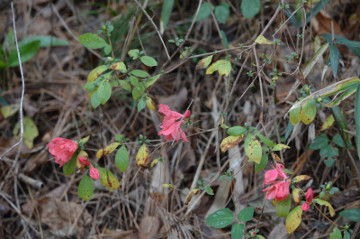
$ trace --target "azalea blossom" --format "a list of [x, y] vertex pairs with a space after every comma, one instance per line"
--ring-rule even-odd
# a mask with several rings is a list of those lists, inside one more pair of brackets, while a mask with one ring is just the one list
[[266, 192], [265, 199], [275, 199], [279, 201], [285, 200], [288, 197], [289, 193], [290, 180], [288, 179], [287, 178], [287, 174], [284, 170], [284, 166], [281, 164], [276, 164], [276, 168], [266, 171], [263, 185], [269, 185], [262, 192]]
[[81, 162], [79, 163], [85, 166], [90, 166], [90, 162], [84, 157], [78, 157], [78, 161]]
[[94, 178], [92, 179], [98, 180], [100, 177], [99, 170], [97, 168], [93, 167], [90, 168], [90, 174], [89, 172], [90, 177]]
[[184, 122], [184, 118], [187, 119], [189, 118], [191, 114], [189, 110], [185, 111], [185, 115], [183, 115], [177, 112], [173, 111], [170, 110], [169, 106], [160, 103], [159, 108], [159, 113], [163, 114], [164, 116], [162, 125], [160, 125], [161, 131], [159, 131], [158, 135], [162, 135], [164, 136], [164, 140], [170, 141], [174, 140], [178, 141], [181, 137], [185, 142], [189, 142], [185, 134], [181, 128], [181, 127]]
[[69, 139], [61, 138], [56, 138], [51, 141], [51, 142], [47, 144], [48, 149], [49, 147], [49, 152], [53, 155], [55, 159], [55, 163], [58, 163], [60, 168], [61, 167], [72, 158], [72, 156], [77, 149], [77, 143]]
[[309, 188], [306, 193], [305, 198], [306, 196], [306, 201], [301, 207], [303, 211], [307, 211], [310, 207], [311, 201], [312, 203], [313, 196], [313, 192], [312, 188]]

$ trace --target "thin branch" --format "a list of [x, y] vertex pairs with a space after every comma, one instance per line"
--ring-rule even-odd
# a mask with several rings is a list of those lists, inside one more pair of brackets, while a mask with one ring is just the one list
[[20, 137], [19, 141], [12, 146], [7, 150], [0, 156], [0, 161], [5, 156], [11, 151], [19, 145], [20, 145], [23, 140], [24, 132], [24, 124], [23, 107], [24, 97], [25, 87], [25, 83], [21, 59], [18, 42], [16, 28], [15, 19], [15, 15], [14, 11], [13, 2], [11, 2], [12, 16], [13, 23], [14, 35], [19, 63], [19, 65], [21, 77], [22, 86], [20, 104], [19, 112], [20, 124]]
[[[78, 39], [70, 29], [67, 25], [63, 19], [60, 15], [58, 11], [54, 5], [52, 3], [51, 6], [56, 15], [64, 27], [67, 31], [76, 41], [80, 43], [80, 41]], [[89, 51], [96, 56], [101, 59], [103, 59], [103, 58], [100, 54], [95, 51], [91, 49], [87, 48], [88, 52]]]
[[160, 39], [160, 40], [162, 43], [166, 53], [168, 60], [171, 60], [171, 58], [169, 54], [165, 44], [163, 40], [159, 30], [158, 28], [151, 18], [146, 11], [142, 6], [139, 1], [135, 0], [134, 0], [141, 9], [148, 19], [152, 24], [156, 31]]

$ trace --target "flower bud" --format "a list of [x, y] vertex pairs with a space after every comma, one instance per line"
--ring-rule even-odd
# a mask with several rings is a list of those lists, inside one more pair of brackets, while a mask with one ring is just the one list
[[184, 115], [185, 116], [185, 120], [186, 119], [190, 118], [191, 114], [192, 113], [188, 110], [187, 110]]

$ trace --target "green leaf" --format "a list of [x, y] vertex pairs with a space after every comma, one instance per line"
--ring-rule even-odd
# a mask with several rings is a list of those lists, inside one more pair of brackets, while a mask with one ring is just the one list
[[53, 46], [51, 47], [62, 46], [68, 46], [70, 43], [68, 41], [57, 38], [53, 36], [39, 35], [35, 35], [37, 36], [33, 36], [25, 38], [20, 41], [19, 42], [19, 47], [34, 41], [40, 41], [40, 47], [46, 47]]
[[206, 186], [205, 185], [204, 190], [208, 195], [214, 195], [213, 190], [210, 186]]
[[302, 215], [303, 209], [302, 211], [301, 206], [297, 206], [291, 211], [290, 212], [286, 218], [286, 228], [289, 234], [294, 232], [301, 223], [302, 219]]
[[217, 228], [223, 228], [229, 225], [233, 222], [233, 212], [228, 208], [223, 208], [225, 209], [221, 209], [209, 215], [206, 219], [206, 224], [212, 227]]
[[148, 56], [144, 56], [140, 57], [141, 62], [147, 66], [152, 67], [157, 66], [158, 64], [156, 60], [152, 57]]
[[250, 19], [252, 18], [260, 12], [261, 6], [261, 1], [259, 0], [242, 0], [241, 4], [241, 8], [242, 14], [246, 17], [244, 18]]
[[124, 173], [127, 169], [129, 164], [129, 155], [127, 149], [125, 145], [122, 145], [118, 151], [117, 152], [115, 156], [115, 162], [116, 166], [120, 171]]
[[94, 190], [94, 184], [93, 180], [90, 176], [86, 175], [84, 175], [79, 184], [78, 189], [78, 197], [85, 200], [91, 200]]
[[345, 144], [341, 136], [341, 135], [338, 134], [334, 136], [332, 140], [332, 142], [339, 146], [340, 147], [345, 148]]
[[137, 49], [133, 49], [128, 51], [128, 55], [134, 60], [138, 59], [140, 56], [140, 51]]
[[102, 38], [95, 34], [91, 33], [86, 33], [84, 34], [79, 36], [78, 39], [81, 44], [86, 47], [90, 49], [99, 49], [104, 47], [108, 45], [103, 38]]
[[[33, 147], [33, 141], [39, 134], [37, 127], [31, 118], [30, 118], [26, 116], [23, 119], [23, 123], [24, 129], [23, 138], [24, 142], [29, 149], [32, 149]], [[19, 140], [21, 136], [20, 127], [20, 121], [18, 121], [15, 126], [13, 130], [13, 133], [16, 139]]]
[[17, 113], [20, 107], [20, 105], [18, 104], [9, 104], [11, 105], [6, 105], [1, 107], [0, 110], [4, 118], [6, 118], [10, 117], [16, 113]]
[[100, 104], [100, 100], [99, 100], [97, 91], [96, 91], [92, 94], [91, 98], [91, 102], [90, 102], [93, 108], [96, 109]]
[[239, 135], [243, 134], [246, 130], [246, 128], [239, 126], [235, 126], [233, 127], [232, 127], [227, 130], [227, 134], [230, 135], [236, 136]]
[[174, 0], [164, 0], [161, 13], [160, 22], [160, 33], [163, 34], [168, 24], [170, 18], [174, 3]]
[[271, 140], [265, 136], [261, 134], [260, 133], [259, 131], [255, 130], [254, 132], [256, 136], [258, 136], [261, 141], [267, 146], [270, 147], [274, 147], [276, 144]]
[[356, 208], [352, 209], [347, 209], [340, 212], [339, 215], [349, 220], [356, 222], [360, 222], [360, 208]]
[[236, 223], [232, 225], [231, 232], [231, 239], [242, 239], [244, 234], [245, 229], [245, 225], [244, 224], [240, 224]]
[[210, 16], [211, 15], [211, 11], [210, 6], [213, 9], [214, 7], [211, 3], [210, 5], [208, 4], [210, 3], [206, 2], [201, 5], [196, 21], [196, 22], [200, 21]]
[[141, 97], [139, 101], [138, 100], [137, 108], [138, 112], [142, 111], [146, 106], [146, 97]]
[[330, 61], [334, 78], [338, 77], [337, 76], [338, 70], [339, 59], [340, 57], [340, 53], [337, 48], [335, 44], [330, 44], [329, 48], [330, 50]]
[[310, 144], [309, 148], [313, 150], [320, 150], [320, 149], [325, 147], [329, 144], [329, 140], [327, 136], [324, 134], [320, 134], [320, 135], [316, 137], [312, 143]]
[[108, 44], [106, 44], [104, 48], [104, 51], [105, 55], [109, 55], [111, 52], [111, 46]]
[[229, 43], [226, 35], [224, 31], [222, 30], [220, 30], [220, 33], [222, 37], [223, 42], [222, 40], [223, 45], [225, 48], [229, 48]]
[[300, 118], [303, 123], [307, 125], [311, 123], [315, 118], [316, 114], [316, 106], [313, 101], [309, 101], [302, 106], [300, 114]]
[[[342, 133], [344, 137], [347, 149], [348, 148], [352, 148], [352, 144], [349, 138], [348, 129], [349, 129], [345, 118], [343, 113], [338, 106], [334, 106], [336, 107], [332, 107], [331, 110], [333, 114], [338, 126], [339, 126]], [[355, 119], [355, 126], [356, 124], [356, 117]], [[356, 108], [356, 104], [355, 102], [355, 106]], [[360, 153], [359, 155], [359, 159], [360, 157]], [[356, 110], [355, 111], [356, 113]]]
[[313, 9], [306, 14], [306, 19], [307, 19], [306, 23], [309, 23], [311, 19], [319, 13], [330, 0], [324, 0], [320, 1], [315, 5]]
[[246, 207], [240, 211], [238, 215], [238, 217], [239, 221], [243, 221], [245, 222], [249, 221], [253, 218], [254, 212], [255, 209], [252, 207]]
[[83, 138], [79, 141], [78, 145], [82, 147], [83, 146], [87, 143], [90, 138], [90, 135], [88, 135], [88, 136]]
[[110, 99], [112, 91], [112, 88], [109, 82], [107, 81], [102, 81], [97, 91], [97, 95], [99, 100], [101, 104], [104, 104]]
[[140, 70], [133, 70], [129, 73], [132, 75], [137, 77], [144, 78], [150, 77], [150, 76], [146, 71]]
[[357, 153], [360, 160], [360, 84], [357, 88], [355, 103], [355, 119], [356, 137], [356, 145]]
[[342, 239], [341, 231], [336, 227], [333, 229], [333, 231], [330, 235], [329, 239]]
[[225, 24], [230, 14], [230, 9], [228, 4], [226, 3], [222, 3], [222, 4], [215, 7], [215, 9], [214, 13], [216, 18], [219, 23], [224, 24]]
[[127, 91], [131, 91], [131, 85], [127, 82], [129, 81], [123, 80], [119, 80], [118, 82], [121, 87], [122, 88]]
[[76, 165], [78, 154], [76, 151], [72, 156], [72, 157], [68, 162], [63, 165], [63, 171], [65, 175], [70, 175], [75, 171]]
[[[19, 47], [20, 54], [22, 63], [24, 63], [28, 61], [35, 56], [35, 55], [40, 47], [40, 41], [38, 40], [36, 40], [23, 45], [24, 46]], [[8, 65], [9, 67], [13, 67], [19, 65], [18, 57], [16, 48], [15, 50], [14, 48], [10, 53], [8, 57]]]
[[268, 154], [264, 154], [263, 156], [262, 154], [261, 160], [259, 164], [255, 164], [255, 172], [257, 173], [263, 170], [266, 166], [268, 162]]
[[276, 214], [280, 217], [284, 217], [288, 216], [291, 206], [291, 198], [290, 193], [286, 199], [281, 201], [277, 200], [275, 200]]
[[[132, 91], [132, 93], [133, 99], [137, 100], [138, 99], [141, 97], [145, 89], [142, 84], [138, 84], [140, 85], [135, 86]], [[146, 105], [146, 100], [145, 103]]]
[[245, 148], [245, 152], [249, 159], [249, 160], [253, 161], [258, 164], [260, 163], [262, 155], [262, 149], [261, 145], [259, 141], [255, 139], [255, 136], [251, 134], [248, 134], [248, 135], [246, 138], [244, 146]]
[[147, 88], [155, 83], [156, 83], [156, 81], [160, 78], [161, 74], [159, 74], [154, 76], [153, 76], [146, 80], [145, 85], [146, 89]]

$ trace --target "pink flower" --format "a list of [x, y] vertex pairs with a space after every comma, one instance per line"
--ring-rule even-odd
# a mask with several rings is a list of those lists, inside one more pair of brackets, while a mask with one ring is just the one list
[[312, 188], [309, 188], [306, 193], [305, 198], [306, 196], [306, 201], [301, 207], [303, 211], [307, 211], [310, 207], [311, 201], [312, 203], [313, 196], [313, 192]]
[[264, 185], [267, 184], [273, 183], [278, 179], [283, 180], [287, 178], [287, 175], [285, 171], [284, 170], [284, 166], [281, 164], [276, 164], [276, 168], [275, 168], [271, 170], [266, 171], [265, 175], [263, 176], [265, 177], [264, 181]]
[[284, 200], [288, 197], [289, 193], [290, 180], [287, 179], [287, 174], [284, 170], [284, 166], [281, 164], [276, 164], [276, 168], [266, 171], [266, 172], [264, 176], [265, 177], [263, 185], [269, 185], [262, 192], [266, 192], [265, 199], [275, 199], [280, 201]]
[[90, 166], [90, 163], [86, 158], [82, 157], [78, 157], [78, 160], [82, 165], [86, 166]]
[[63, 138], [56, 138], [51, 141], [51, 142], [47, 144], [48, 149], [49, 147], [49, 152], [53, 155], [55, 159], [55, 163], [58, 163], [60, 167], [61, 167], [72, 158], [72, 156], [77, 149], [77, 143], [76, 143], [71, 140]]
[[191, 114], [192, 113], [188, 110], [187, 110], [184, 115], [185, 116], [185, 120], [186, 119], [190, 118]]
[[266, 192], [265, 199], [275, 199], [279, 201], [285, 200], [288, 197], [289, 193], [290, 180], [285, 180], [287, 181], [279, 181], [274, 184], [269, 186], [262, 191], [265, 192]]
[[97, 168], [91, 167], [90, 170], [90, 174], [89, 172], [90, 176], [91, 177], [96, 180], [98, 180], [100, 177], [99, 170]]
[[[178, 141], [181, 137], [185, 142], [188, 142], [188, 138], [187, 140], [185, 133], [182, 131], [181, 126], [183, 124], [184, 120], [183, 121], [184, 115], [181, 114], [170, 110], [169, 106], [160, 103], [159, 108], [159, 113], [163, 114], [164, 116], [163, 120], [163, 124], [159, 127], [163, 130], [159, 131], [158, 135], [162, 135], [164, 136], [164, 140], [170, 141], [174, 140]], [[192, 114], [188, 110], [185, 115], [190, 117], [189, 114]]]

